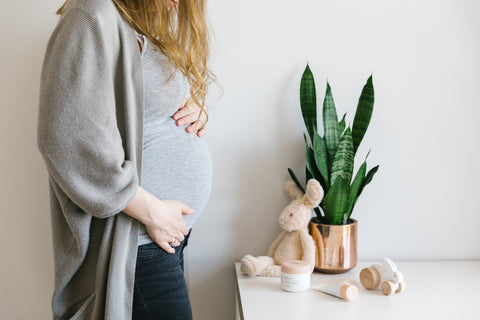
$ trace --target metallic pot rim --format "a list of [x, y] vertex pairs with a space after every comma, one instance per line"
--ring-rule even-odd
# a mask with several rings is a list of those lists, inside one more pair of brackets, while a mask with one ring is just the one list
[[358, 224], [358, 220], [351, 218], [350, 220], [353, 222], [346, 224], [335, 225], [333, 224], [328, 224], [316, 221], [313, 219], [316, 219], [316, 217], [312, 217], [312, 218], [309, 223], [318, 225], [327, 226], [332, 228], [339, 227], [345, 227], [352, 226]]

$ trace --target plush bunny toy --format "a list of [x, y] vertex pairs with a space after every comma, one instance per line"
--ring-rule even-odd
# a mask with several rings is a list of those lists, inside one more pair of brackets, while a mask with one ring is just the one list
[[324, 196], [324, 192], [319, 182], [314, 179], [310, 179], [307, 184], [307, 188], [305, 194], [299, 189], [293, 181], [287, 181], [284, 185], [285, 193], [294, 200], [282, 211], [279, 220], [280, 226], [284, 230], [271, 245], [267, 256], [263, 256], [255, 257], [251, 255], [244, 256], [241, 260], [241, 269], [243, 273], [250, 275], [277, 277], [281, 276], [281, 264], [286, 261], [293, 260], [302, 260], [309, 263], [313, 272], [315, 260], [315, 249], [314, 242], [308, 231], [308, 225], [311, 218], [311, 209], [317, 207]]

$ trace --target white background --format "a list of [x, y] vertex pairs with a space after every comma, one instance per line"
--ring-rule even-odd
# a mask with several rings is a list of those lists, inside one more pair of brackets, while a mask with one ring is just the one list
[[[303, 122], [299, 104], [299, 87], [301, 75], [308, 61], [315, 76], [319, 106], [323, 100], [327, 78], [331, 85], [339, 116], [348, 111], [346, 123], [351, 124], [360, 92], [369, 75], [373, 73], [376, 100], [371, 124], [357, 153], [355, 172], [369, 149], [368, 169], [379, 164], [379, 171], [358, 202], [352, 217], [359, 220], [359, 260], [373, 260], [388, 256], [395, 260], [480, 260], [480, 206], [479, 202], [480, 154], [478, 120], [480, 116], [480, 2], [473, 0], [412, 0], [396, 1], [374, 0], [301, 1], [273, 0], [252, 1], [208, 0], [208, 13], [212, 28], [212, 68], [224, 90], [223, 97], [215, 85], [210, 92], [211, 115], [206, 136], [214, 159], [214, 177], [212, 195], [206, 209], [195, 225], [186, 251], [187, 275], [195, 320], [234, 319], [234, 263], [246, 254], [263, 255], [280, 230], [277, 220], [281, 209], [290, 202], [281, 189], [289, 166], [301, 177], [304, 166]], [[51, 319], [50, 303], [53, 280], [53, 258], [46, 172], [35, 143], [40, 70], [46, 43], [57, 21], [55, 12], [64, 1], [2, 1], [0, 13], [0, 139], [2, 154], [0, 158], [0, 253], [0, 311], [6, 319]]]

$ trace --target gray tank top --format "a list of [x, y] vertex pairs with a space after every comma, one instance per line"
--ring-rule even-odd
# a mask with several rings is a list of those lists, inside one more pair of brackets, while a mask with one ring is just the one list
[[[177, 71], [173, 78], [168, 82], [166, 82], [172, 70], [164, 70], [168, 58], [144, 35], [137, 33], [137, 37], [142, 43], [141, 55], [144, 79], [144, 101], [145, 105], [144, 120], [144, 136], [141, 185], [144, 189], [160, 199], [178, 200], [185, 203], [196, 211], [191, 215], [183, 215], [184, 220], [189, 229], [193, 226], [194, 222], [202, 212], [210, 195], [212, 179], [212, 161], [205, 139], [197, 137], [196, 133], [189, 133], [185, 130], [188, 125], [177, 127], [176, 122], [172, 117], [185, 99], [189, 97], [188, 82], [181, 72]], [[153, 241], [142, 224], [139, 235], [138, 245], [147, 244]]]

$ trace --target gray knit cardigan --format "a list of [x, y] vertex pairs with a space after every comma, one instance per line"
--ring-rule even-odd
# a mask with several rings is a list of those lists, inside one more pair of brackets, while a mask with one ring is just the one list
[[132, 312], [134, 277], [139, 226], [139, 222], [122, 211], [133, 198], [140, 184], [142, 157], [144, 100], [143, 93], [143, 78], [140, 53], [135, 36], [135, 31], [121, 15], [112, 0], [70, 0], [65, 12], [61, 16], [49, 39], [42, 66], [38, 118], [37, 145], [48, 170], [55, 273], [54, 291], [51, 300], [54, 319], [95, 319], [130, 320]]

